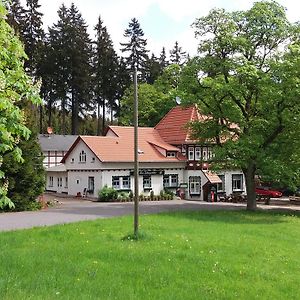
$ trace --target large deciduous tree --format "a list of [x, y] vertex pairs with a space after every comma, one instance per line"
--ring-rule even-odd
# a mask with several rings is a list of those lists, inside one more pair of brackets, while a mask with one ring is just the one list
[[255, 175], [267, 175], [274, 180], [282, 179], [295, 181], [299, 175], [299, 139], [300, 79], [298, 33], [298, 28], [287, 21], [284, 7], [273, 1], [256, 2], [249, 11], [227, 12], [222, 9], [212, 10], [207, 16], [197, 19], [194, 24], [196, 31], [196, 36], [200, 38], [199, 51], [199, 56], [191, 60], [183, 72], [182, 81], [182, 91], [185, 99], [198, 103], [203, 113], [210, 117], [205, 121], [191, 125], [195, 136], [210, 140], [214, 139], [217, 145], [216, 156], [222, 167], [241, 168], [245, 176], [247, 197], [247, 209], [252, 210], [256, 209], [255, 181]]
[[36, 104], [40, 102], [38, 92], [32, 84], [32, 80], [26, 75], [23, 68], [25, 55], [22, 45], [15, 35], [12, 29], [5, 20], [6, 12], [2, 1], [0, 1], [0, 208], [7, 205], [12, 207], [12, 203], [7, 196], [7, 192], [9, 183], [2, 168], [3, 157], [6, 153], [11, 152], [12, 158], [20, 163], [22, 160], [21, 151], [18, 145], [20, 138], [29, 139], [30, 132], [25, 125], [25, 118], [24, 114], [18, 106], [22, 102], [26, 99]]

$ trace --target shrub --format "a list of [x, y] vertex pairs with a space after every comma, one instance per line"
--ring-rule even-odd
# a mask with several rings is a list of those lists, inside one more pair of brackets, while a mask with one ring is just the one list
[[107, 202], [115, 200], [118, 196], [118, 192], [113, 188], [106, 185], [99, 191], [98, 197], [99, 195], [98, 200], [101, 202]]

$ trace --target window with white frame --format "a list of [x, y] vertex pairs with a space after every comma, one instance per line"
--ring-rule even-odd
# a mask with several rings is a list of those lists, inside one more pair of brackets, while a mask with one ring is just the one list
[[54, 183], [54, 181], [53, 176], [50, 176], [49, 179], [49, 187], [53, 187]]
[[62, 177], [58, 178], [57, 179], [57, 185], [58, 187], [62, 187]]
[[232, 177], [232, 190], [235, 191], [242, 191], [243, 187], [243, 175], [241, 174], [233, 174]]
[[176, 174], [165, 174], [163, 177], [163, 186], [166, 188], [173, 188], [171, 187], [175, 188], [178, 187], [178, 175]]
[[221, 180], [222, 182], [221, 183], [217, 183], [217, 192], [225, 192], [225, 175], [218, 175], [218, 176]]
[[79, 155], [79, 162], [84, 163], [86, 162], [86, 152], [83, 150], [82, 150]]
[[143, 178], [143, 187], [144, 189], [151, 188], [151, 175], [144, 175]]
[[113, 188], [118, 190], [123, 189], [130, 189], [130, 176], [113, 176], [112, 179], [112, 186]]
[[189, 179], [189, 189], [190, 195], [200, 195], [201, 193], [201, 177], [199, 176], [190, 176]]
[[65, 177], [65, 188], [68, 188], [68, 177]]
[[195, 147], [195, 160], [199, 161], [201, 158], [201, 147]]
[[194, 147], [189, 147], [188, 150], [188, 159], [190, 160], [194, 160]]
[[213, 158], [213, 154], [212, 149], [213, 148], [209, 147], [207, 149], [207, 156], [208, 160], [211, 160]]
[[186, 155], [186, 146], [184, 145], [182, 145], [181, 151], [184, 156]]
[[202, 152], [202, 157], [203, 161], [207, 161], [208, 159], [208, 154], [207, 147], [203, 147]]

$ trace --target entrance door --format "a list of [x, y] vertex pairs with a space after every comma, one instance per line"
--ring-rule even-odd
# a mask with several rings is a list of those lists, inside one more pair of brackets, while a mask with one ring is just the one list
[[88, 193], [90, 194], [94, 194], [94, 177], [88, 177]]
[[189, 189], [190, 195], [200, 195], [201, 193], [201, 177], [199, 176], [190, 176], [189, 179]]

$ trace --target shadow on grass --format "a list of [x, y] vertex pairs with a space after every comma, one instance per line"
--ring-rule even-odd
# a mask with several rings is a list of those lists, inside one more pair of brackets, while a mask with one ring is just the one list
[[204, 210], [200, 211], [180, 211], [169, 213], [163, 212], [158, 215], [173, 218], [182, 218], [204, 222], [212, 222], [232, 224], [258, 224], [267, 225], [279, 223], [283, 223], [288, 222], [287, 217], [291, 217], [300, 218], [300, 212], [290, 211], [275, 210], [265, 211], [259, 210], [254, 212], [242, 210], [238, 211], [213, 211]]

